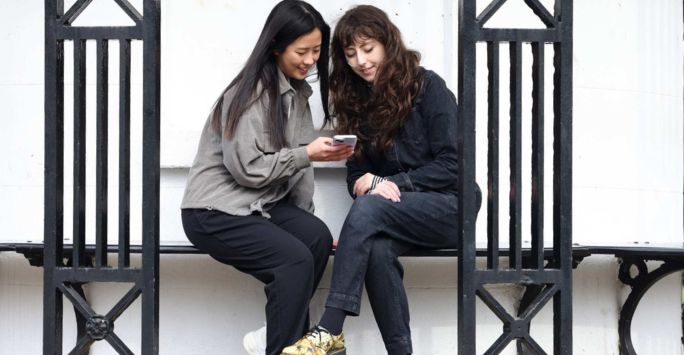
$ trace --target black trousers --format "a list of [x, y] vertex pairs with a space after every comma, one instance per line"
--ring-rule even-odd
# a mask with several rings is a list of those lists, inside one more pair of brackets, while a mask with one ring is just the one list
[[182, 209], [182, 222], [187, 237], [196, 247], [221, 262], [253, 276], [264, 283], [267, 302], [265, 309], [267, 326], [267, 354], [279, 354], [284, 347], [292, 344], [304, 334], [308, 327], [308, 309], [310, 300], [321, 278], [327, 262], [332, 243], [332, 236], [324, 222], [308, 212], [288, 204], [280, 204], [269, 210], [270, 219], [255, 215], [249, 216], [233, 216], [216, 210], [190, 209]]

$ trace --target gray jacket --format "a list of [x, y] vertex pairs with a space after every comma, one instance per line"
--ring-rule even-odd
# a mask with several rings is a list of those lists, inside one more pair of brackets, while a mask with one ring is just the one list
[[[284, 111], [289, 113], [286, 131], [286, 136], [289, 146], [278, 150], [273, 147], [268, 130], [267, 117], [268, 98], [265, 93], [252, 105], [246, 111], [240, 119], [233, 137], [228, 140], [222, 133], [213, 129], [210, 117], [205, 124], [200, 140], [198, 150], [190, 171], [181, 205], [181, 209], [190, 208], [214, 209], [233, 215], [248, 215], [257, 213], [269, 218], [268, 210], [286, 197], [290, 203], [310, 212], [314, 209], [312, 198], [314, 189], [313, 172], [305, 147], [313, 138], [313, 125], [308, 100], [312, 93], [311, 87], [304, 81], [290, 81], [279, 70], [279, 85], [280, 93], [283, 97]], [[224, 96], [222, 118], [222, 126], [225, 126], [227, 109], [234, 95], [232, 87]]]

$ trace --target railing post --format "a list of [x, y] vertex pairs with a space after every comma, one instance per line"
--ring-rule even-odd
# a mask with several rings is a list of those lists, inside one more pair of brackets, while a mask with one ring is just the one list
[[45, 117], [45, 151], [44, 228], [44, 265], [48, 266], [44, 269], [44, 291], [43, 354], [62, 354], [62, 297], [53, 283], [54, 275], [54, 270], [60, 262], [63, 248], [63, 205], [64, 165], [64, 131], [63, 102], [64, 48], [62, 40], [57, 39], [55, 31], [57, 18], [64, 13], [63, 0], [45, 0], [45, 99], [44, 103]]
[[[476, 296], [503, 322], [503, 333], [484, 353], [498, 354], [515, 340], [519, 353], [545, 354], [545, 350], [530, 336], [531, 320], [553, 298], [554, 328], [554, 354], [572, 354], [572, 220], [572, 13], [572, 0], [556, 0], [552, 15], [539, 0], [524, 0], [525, 4], [547, 28], [540, 29], [520, 28], [487, 28], [486, 24], [507, 0], [494, 0], [477, 15], [475, 0], [459, 0], [459, 66], [458, 70], [459, 126], [458, 134], [459, 150], [459, 230], [458, 332], [459, 354], [476, 354]], [[477, 154], [475, 149], [477, 42], [487, 43], [487, 58], [488, 80], [479, 84], [486, 85], [488, 101], [487, 188], [483, 200], [487, 201], [487, 261], [485, 270], [476, 270], [475, 191], [475, 177]], [[544, 66], [547, 42], [553, 44], [554, 59], [553, 122], [553, 246], [550, 261], [544, 265], [548, 257], [544, 253], [544, 171], [549, 165], [544, 163]], [[509, 54], [510, 144], [498, 144], [501, 139], [499, 104], [500, 78], [500, 43], [508, 46]], [[510, 181], [508, 238], [500, 238], [499, 215], [500, 153], [499, 146], [508, 147]], [[517, 284], [528, 288], [516, 314], [511, 316], [485, 286], [496, 284]], [[523, 53], [528, 47], [532, 53], [532, 122], [528, 125], [522, 122], [529, 116], [522, 113]], [[524, 189], [532, 190], [530, 207], [531, 225], [529, 258], [523, 258], [522, 241], [521, 216], [529, 212], [523, 209], [522, 198]], [[523, 153], [523, 127], [532, 127], [532, 154], [527, 158]], [[531, 181], [523, 181], [522, 167], [525, 159], [530, 159]], [[500, 249], [500, 240], [508, 240], [508, 250]], [[501, 257], [508, 257], [508, 268], [501, 267]]]
[[[127, 0], [112, 0], [133, 21], [135, 26], [73, 26], [74, 21], [91, 4], [92, 0], [77, 0], [65, 12], [63, 0], [45, 0], [45, 166], [44, 277], [44, 303], [43, 354], [63, 354], [63, 298], [74, 305], [79, 327], [76, 345], [69, 353], [77, 354], [86, 353], [94, 341], [106, 340], [118, 354], [133, 353], [115, 333], [114, 322], [138, 297], [142, 298], [141, 350], [143, 354], [159, 354], [159, 214], [160, 172], [160, 0], [143, 0], [143, 15]], [[131, 52], [131, 41], [143, 41], [143, 102], [142, 113], [143, 138], [140, 143], [143, 147], [142, 268], [130, 268], [130, 216]], [[118, 267], [109, 266], [108, 252], [116, 251], [108, 244], [109, 165], [109, 82], [109, 44], [119, 42], [119, 154], [118, 237]], [[70, 255], [65, 255], [63, 219], [64, 203], [64, 41], [74, 43], [74, 186], [73, 209], [74, 232]], [[95, 166], [96, 213], [94, 245], [86, 245], [86, 145], [86, 124], [95, 127], [97, 146]], [[90, 282], [133, 284], [132, 288], [105, 314], [95, 313], [79, 286]], [[88, 72], [95, 73], [97, 80], [96, 111], [95, 124], [89, 122], [85, 84]], [[86, 70], [87, 41], [96, 42], [97, 62], [95, 70]], [[64, 265], [65, 256], [73, 261]], [[94, 265], [88, 261], [95, 255]]]
[[475, 84], [476, 51], [475, 44], [476, 27], [475, 18], [476, 5], [474, 0], [459, 0], [459, 12], [458, 53], [459, 57], [458, 74], [459, 127], [458, 132], [459, 165], [460, 179], [458, 187], [459, 195], [458, 217], [461, 228], [459, 232], [458, 293], [458, 354], [469, 355], [475, 354], [476, 320], [475, 312], [476, 302], [476, 292], [475, 283], [471, 281], [476, 277], [475, 270], [476, 247], [475, 242], [475, 197], [474, 193], [475, 177]]
[[560, 291], [554, 298], [554, 353], [559, 354], [572, 354], [572, 266], [573, 262], [572, 257], [572, 118], [573, 92], [572, 88], [573, 30], [573, 8], [571, 0], [555, 0], [555, 20], [563, 24], [559, 42], [554, 43], [554, 119], [554, 214], [553, 219], [554, 229], [554, 259], [558, 261], [558, 267], [561, 273]]
[[159, 225], [160, 163], [160, 34], [160, 26], [161, 16], [159, 0], [144, 0], [144, 15], [145, 21], [143, 31], [144, 51], [143, 68], [144, 83], [143, 94], [143, 166], [146, 167], [143, 176], [143, 284], [142, 308], [143, 312], [142, 321], [142, 345], [144, 354], [157, 354], [159, 337]]

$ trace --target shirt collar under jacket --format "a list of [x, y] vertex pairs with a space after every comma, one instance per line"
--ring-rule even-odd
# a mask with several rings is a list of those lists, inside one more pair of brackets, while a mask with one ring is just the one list
[[282, 71], [278, 67], [279, 93], [281, 96], [291, 90], [296, 94], [301, 89], [301, 94], [308, 98], [312, 95], [313, 91], [311, 87], [306, 80], [302, 80], [288, 79]]

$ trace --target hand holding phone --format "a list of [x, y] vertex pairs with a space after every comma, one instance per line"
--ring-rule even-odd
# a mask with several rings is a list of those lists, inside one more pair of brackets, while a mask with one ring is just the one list
[[355, 146], [357, 139], [356, 135], [335, 135], [333, 138], [333, 146], [343, 145], [347, 145], [353, 147]]
[[310, 161], [337, 161], [345, 159], [352, 155], [354, 151], [354, 147], [343, 143], [345, 139], [341, 139], [342, 143], [336, 145], [333, 138], [321, 136], [315, 139], [306, 146], [306, 152]]

